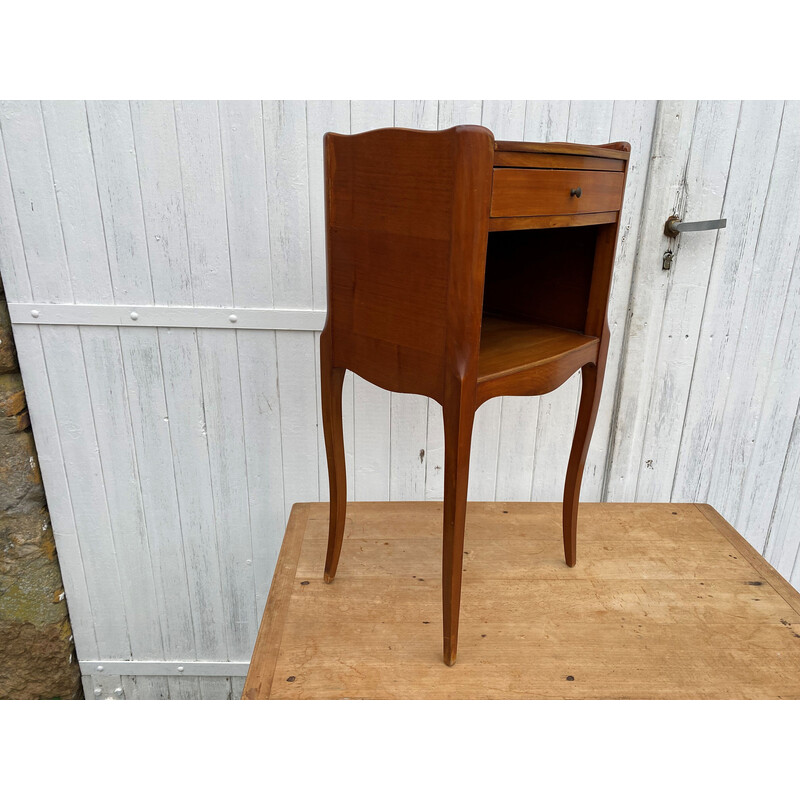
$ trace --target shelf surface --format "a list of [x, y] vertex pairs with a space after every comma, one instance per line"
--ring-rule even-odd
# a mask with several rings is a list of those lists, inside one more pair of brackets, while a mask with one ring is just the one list
[[478, 383], [521, 372], [550, 363], [572, 352], [593, 347], [598, 342], [597, 338], [562, 328], [489, 316], [483, 316], [478, 372]]

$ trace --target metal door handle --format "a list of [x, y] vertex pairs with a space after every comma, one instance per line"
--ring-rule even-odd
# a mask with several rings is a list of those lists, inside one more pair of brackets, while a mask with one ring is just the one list
[[678, 216], [674, 215], [668, 218], [665, 225], [664, 232], [667, 237], [675, 238], [681, 232], [701, 231], [725, 228], [727, 223], [726, 219], [709, 220], [694, 222], [682, 222]]

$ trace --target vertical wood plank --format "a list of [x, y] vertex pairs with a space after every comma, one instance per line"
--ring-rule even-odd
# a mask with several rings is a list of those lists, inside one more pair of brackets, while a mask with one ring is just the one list
[[130, 103], [139, 183], [141, 190], [150, 266], [150, 275], [155, 303], [171, 305], [193, 305], [191, 273], [189, 266], [188, 243], [181, 181], [174, 107], [172, 103], [164, 101]]
[[14, 201], [14, 212], [27, 260], [27, 272], [33, 301], [71, 301], [70, 281], [58, 214], [57, 203], [40, 105], [37, 101], [0, 101], [0, 127], [2, 131], [6, 164]]
[[658, 106], [638, 243], [632, 278], [630, 311], [625, 332], [625, 349], [617, 392], [616, 420], [607, 472], [606, 500], [614, 502], [634, 499], [639, 473], [644, 466], [641, 462], [642, 441], [664, 306], [668, 277], [661, 267], [663, 253], [668, 245], [663, 232], [664, 223], [673, 211], [684, 189], [683, 179], [691, 144], [696, 106], [695, 102], [661, 101]]
[[[715, 463], [715, 470], [709, 492], [721, 511], [734, 519], [745, 521], [745, 516], [736, 512], [744, 509], [742, 494], [753, 457], [765, 396], [780, 364], [773, 361], [776, 346], [786, 344], [777, 340], [792, 270], [792, 258], [800, 241], [800, 181], [797, 166], [800, 162], [800, 135], [798, 114], [791, 114], [782, 120], [774, 159], [766, 152], [762, 158], [772, 167], [762, 215], [756, 232], [752, 255], [752, 264], [734, 357], [737, 368], [732, 376], [726, 399]], [[754, 507], [774, 505], [774, 492], [756, 480], [749, 483], [748, 491]], [[766, 532], [747, 525], [740, 532], [759, 549], [763, 549]], [[770, 123], [782, 108], [782, 104], [759, 104], [760, 118], [764, 112]], [[788, 432], [787, 422], [792, 416], [784, 412], [783, 419], [773, 417], [771, 425], [781, 425]], [[764, 123], [763, 132], [775, 130]], [[797, 394], [797, 384], [791, 390], [791, 394]], [[765, 143], [763, 137], [758, 143], [762, 148]]]
[[482, 106], [482, 100], [439, 100], [437, 104], [437, 126], [440, 131], [457, 125], [481, 124]]
[[92, 598], [92, 611], [99, 651], [111, 659], [131, 659], [130, 633], [125, 608], [134, 602], [135, 587], [130, 584], [128, 575], [120, 575], [118, 552], [122, 553], [123, 542], [115, 543], [106, 496], [106, 481], [100, 458], [79, 330], [71, 327], [66, 331], [44, 327], [40, 331], [45, 357], [45, 366], [59, 429], [62, 450], [85, 571]]
[[207, 441], [207, 425], [202, 401], [203, 390], [195, 331], [164, 330], [159, 331], [159, 344], [162, 360], [167, 413], [173, 445], [173, 466], [178, 495], [178, 506], [182, 526], [196, 647], [199, 657], [211, 660], [227, 660], [230, 631], [223, 598], [219, 545]]
[[778, 486], [768, 525], [764, 555], [773, 566], [797, 588], [800, 578], [800, 525], [798, 521], [800, 517], [800, 402], [798, 402], [793, 420], [793, 425], [784, 457], [777, 462], [769, 476], [777, 476]]
[[119, 678], [118, 684], [123, 690], [122, 700], [172, 700], [169, 685], [169, 679], [161, 676], [123, 676]]
[[[122, 304], [141, 305], [152, 304], [154, 299], [149, 260], [148, 241], [145, 229], [130, 105], [126, 102], [88, 102], [86, 106], [91, 146], [108, 261], [115, 301]], [[120, 331], [124, 341], [125, 331]]]
[[[208, 660], [227, 660], [229, 629], [222, 594], [216, 516], [214, 506], [201, 373], [196, 330], [167, 328], [158, 330], [158, 344], [163, 372], [166, 406], [172, 444], [173, 465], [184, 543], [195, 640], [198, 653]], [[142, 204], [146, 228], [155, 303], [167, 305], [193, 305], [193, 286], [189, 260], [179, 152], [173, 104], [158, 101], [131, 104]]]
[[[310, 219], [308, 189], [308, 156], [305, 102], [270, 101], [262, 103], [267, 180], [273, 290], [276, 308], [309, 308], [314, 303], [310, 254]], [[314, 336], [311, 332], [279, 331], [276, 335], [276, 349], [281, 400], [281, 442], [283, 458], [284, 510], [286, 519], [294, 502], [316, 500], [319, 494], [317, 414]]]
[[[724, 247], [725, 230], [677, 237], [672, 246], [675, 256], [668, 276], [658, 350], [653, 372], [649, 406], [643, 434], [643, 460], [646, 467], [639, 472], [636, 499], [645, 503], [669, 500], [675, 473], [682, 425], [693, 376], [693, 370], [713, 259], [717, 245]], [[740, 109], [739, 102], [699, 102], [696, 112], [693, 137], [685, 175], [685, 199], [682, 203], [681, 217], [688, 220], [718, 219], [726, 213], [723, 204]]]
[[394, 100], [394, 125], [398, 127], [425, 130], [436, 130], [438, 126], [439, 115], [438, 100]]
[[262, 104], [267, 183], [272, 283], [276, 308], [312, 308], [313, 293], [310, 251], [310, 227], [305, 103], [301, 101], [269, 101]]
[[[138, 468], [127, 404], [127, 397], [119, 336], [114, 328], [88, 327], [79, 330], [88, 386], [113, 540], [120, 553], [116, 560], [120, 577], [132, 659], [159, 660], [165, 657], [148, 534], [139, 486]], [[94, 173], [86, 110], [83, 103], [60, 102], [42, 104], [43, 115], [74, 299], [80, 303], [114, 302], [98, 194]], [[146, 686], [155, 693], [167, 695], [167, 684], [164, 678], [155, 678]]]
[[127, 402], [138, 470], [138, 490], [141, 496], [148, 534], [165, 660], [193, 659], [204, 656], [196, 646], [190, 587], [189, 563], [185, 549], [184, 534], [187, 521], [181, 518], [171, 439], [171, 425], [167, 405], [158, 335], [154, 330], [119, 330], [123, 359], [123, 372], [127, 393]]
[[[314, 302], [310, 253], [310, 228], [305, 103], [271, 101], [262, 103], [267, 179], [273, 289], [276, 306], [283, 308], [307, 308]], [[284, 510], [287, 518], [293, 501], [317, 499], [319, 493], [316, 418], [317, 413], [314, 344], [313, 334], [293, 332], [277, 332], [276, 348], [282, 404], [281, 426], [284, 478]], [[309, 458], [315, 466], [309, 470]]]
[[[675, 501], [687, 496], [714, 504], [723, 498], [711, 492], [714, 473], [732, 468], [732, 453], [720, 438], [728, 389], [746, 366], [736, 367], [734, 362], [753, 266], [753, 258], [764, 208], [780, 125], [781, 104], [745, 102], [742, 108], [726, 190], [725, 214], [729, 218], [724, 239], [725, 246], [715, 253], [694, 369], [696, 376], [715, 376], [715, 380], [699, 380], [694, 382], [689, 396], [672, 496]], [[731, 509], [726, 506], [717, 509], [725, 516], [731, 517]]]
[[238, 305], [268, 308], [274, 307], [271, 273], [270, 234], [267, 194], [267, 174], [261, 104], [257, 101], [222, 101], [218, 105], [223, 168], [225, 204], [233, 297]]
[[[253, 570], [253, 549], [248, 498], [248, 476], [244, 437], [242, 389], [236, 331], [209, 329], [197, 331], [202, 395], [216, 528], [222, 599], [226, 614], [220, 623], [227, 627], [228, 656], [234, 661], [249, 658], [257, 631], [255, 584]], [[194, 303], [203, 306], [233, 306], [233, 292], [228, 241], [220, 128], [216, 102], [210, 100], [175, 103], [181, 177]]]
[[14, 195], [5, 152], [3, 128], [3, 113], [0, 113], [0, 269], [2, 269], [3, 289], [8, 302], [30, 302], [32, 293], [19, 223], [17, 218]]
[[[285, 510], [281, 437], [280, 400], [278, 386], [276, 337], [273, 331], [243, 331], [237, 331], [238, 352], [251, 530], [257, 620], [262, 615], [285, 524]], [[234, 304], [258, 307], [272, 307], [274, 303], [271, 275], [271, 262], [263, 119], [260, 102], [234, 102], [219, 103], [223, 167], [233, 299]]]
[[224, 677], [199, 677], [201, 699], [208, 700], [231, 700], [231, 679]]
[[[800, 327], [800, 246], [794, 258], [794, 267], [783, 308], [783, 314], [776, 338], [770, 366], [770, 376], [758, 420], [758, 428], [754, 437], [753, 452], [749, 461], [735, 521], [753, 544], [764, 551], [765, 557], [785, 576], [790, 574], [791, 566], [783, 553], [785, 544], [797, 539], [797, 522], [787, 515], [784, 520], [785, 524], [778, 524], [776, 509], [784, 476], [790, 469], [792, 441], [797, 427], [797, 405], [800, 400], [800, 338], [796, 335]], [[772, 250], [773, 258], [780, 253]]]
[[167, 680], [170, 700], [196, 700], [201, 699], [200, 678], [194, 677], [169, 677]]
[[525, 119], [525, 140], [543, 142], [562, 141], [566, 139], [570, 113], [570, 101], [545, 101], [527, 100], [526, 104]]
[[[120, 343], [127, 404], [138, 471], [138, 484], [149, 541], [151, 564], [157, 599], [164, 655], [168, 661], [197, 658], [181, 518], [179, 510], [158, 332], [154, 329], [120, 328], [117, 333]], [[147, 243], [129, 103], [87, 103], [87, 114], [95, 175], [115, 301], [145, 306], [154, 303]]]
[[[773, 504], [768, 500], [776, 493], [783, 466], [785, 444], [790, 440], [795, 421], [795, 399], [800, 397], [800, 338], [796, 335], [800, 327], [800, 217], [792, 211], [800, 205], [800, 103], [793, 101], [785, 104], [777, 150], [755, 256], [754, 272], [762, 283], [766, 278], [779, 286], [788, 280], [780, 322], [771, 355], [769, 376], [758, 420], [758, 427], [742, 490], [736, 524], [746, 530], [751, 541], [755, 542], [770, 525]], [[739, 351], [737, 361], [743, 360]]]
[[800, 517], [800, 405], [798, 405], [788, 448], [782, 466], [780, 481], [770, 525], [766, 554], [770, 561], [782, 575], [786, 576], [796, 589], [800, 584], [800, 526], [797, 521]]

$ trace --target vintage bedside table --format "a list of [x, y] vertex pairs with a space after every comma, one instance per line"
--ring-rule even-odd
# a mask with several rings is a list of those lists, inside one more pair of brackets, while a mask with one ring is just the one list
[[387, 128], [350, 136], [328, 133], [324, 139], [327, 243], [328, 313], [321, 339], [322, 410], [330, 484], [330, 524], [324, 580], [333, 581], [341, 551], [346, 514], [345, 463], [341, 399], [344, 374], [347, 368], [385, 390], [426, 395], [442, 404], [445, 436], [445, 469], [442, 570], [444, 662], [450, 666], [456, 659], [470, 444], [475, 411], [484, 401], [499, 395], [540, 395], [554, 390], [580, 368], [582, 385], [578, 418], [566, 476], [563, 507], [563, 534], [566, 563], [575, 566], [577, 513], [582, 474], [598, 406], [609, 339], [607, 308], [630, 146], [626, 143], [591, 146], [559, 143], [495, 142], [491, 131], [478, 126], [459, 126], [439, 133]]

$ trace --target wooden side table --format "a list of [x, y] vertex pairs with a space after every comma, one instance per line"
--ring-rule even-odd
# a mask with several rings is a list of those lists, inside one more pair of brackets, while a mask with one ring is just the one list
[[575, 566], [578, 501], [582, 474], [598, 406], [608, 345], [607, 306], [630, 148], [627, 143], [592, 146], [557, 143], [496, 142], [487, 128], [461, 125], [438, 133], [389, 128], [350, 136], [327, 133], [324, 139], [327, 243], [328, 313], [321, 339], [322, 410], [330, 484], [330, 526], [324, 581], [333, 581], [341, 551], [346, 515], [345, 464], [341, 399], [344, 374], [347, 368], [385, 390], [426, 395], [442, 404], [445, 441], [442, 581], [444, 662], [451, 666], [456, 660], [470, 444], [475, 410], [485, 401], [498, 395], [538, 395], [554, 390], [580, 368], [582, 388], [577, 424], [566, 476], [563, 509], [563, 534], [566, 563]]

